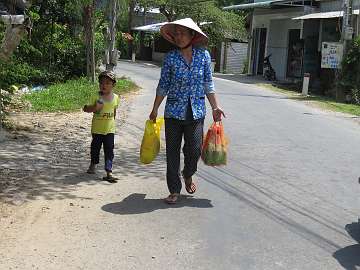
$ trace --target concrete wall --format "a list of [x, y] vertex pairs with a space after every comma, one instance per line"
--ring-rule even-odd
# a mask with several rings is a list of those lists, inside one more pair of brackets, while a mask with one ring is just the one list
[[[302, 21], [292, 20], [290, 19], [301, 16], [308, 13], [311, 13], [314, 9], [310, 7], [291, 7], [293, 8], [275, 9], [255, 9], [252, 21], [252, 29], [259, 28], [267, 28], [267, 36], [265, 52], [265, 57], [271, 53], [273, 54], [270, 60], [276, 71], [279, 79], [285, 79], [287, 66], [288, 29], [301, 29]], [[253, 48], [250, 48], [250, 54], [253, 54]], [[253, 66], [251, 62], [249, 66]]]
[[152, 61], [157, 62], [162, 62], [164, 58], [166, 53], [162, 53], [156, 52], [153, 51], [152, 56]]
[[297, 20], [286, 19], [282, 19], [278, 20], [275, 19], [270, 21], [270, 26], [268, 34], [267, 54], [272, 54], [270, 61], [272, 65], [276, 72], [278, 79], [285, 79], [286, 77], [287, 64], [288, 44], [288, 37], [290, 29], [302, 29], [302, 22]]

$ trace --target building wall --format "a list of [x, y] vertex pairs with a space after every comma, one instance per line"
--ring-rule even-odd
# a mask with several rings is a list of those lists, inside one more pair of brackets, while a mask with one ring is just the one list
[[162, 62], [166, 54], [167, 53], [161, 53], [153, 51], [152, 56], [152, 60], [155, 62]]
[[271, 20], [270, 23], [268, 43], [267, 46], [267, 54], [272, 54], [270, 61], [272, 65], [276, 72], [278, 79], [285, 79], [286, 77], [287, 64], [288, 44], [288, 35], [290, 29], [302, 29], [302, 22], [297, 20], [285, 19], [279, 20]]
[[[290, 29], [302, 29], [302, 22], [297, 20], [292, 20], [292, 18], [298, 17], [313, 11], [313, 8], [307, 7], [300, 7], [294, 8], [275, 9], [255, 9], [252, 22], [252, 31], [256, 28], [267, 28], [267, 38], [265, 52], [265, 56], [271, 54], [272, 54], [270, 61], [277, 73], [278, 79], [285, 79], [286, 76], [287, 64], [288, 33]], [[249, 62], [249, 70], [251, 70], [254, 58]], [[250, 47], [250, 55], [254, 55], [254, 48]]]

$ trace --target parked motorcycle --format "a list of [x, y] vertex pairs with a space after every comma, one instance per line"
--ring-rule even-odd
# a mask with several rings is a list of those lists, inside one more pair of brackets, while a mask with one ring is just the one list
[[271, 81], [275, 81], [277, 80], [276, 75], [276, 73], [271, 64], [270, 59], [270, 58], [272, 54], [271, 54], [266, 57], [265, 56], [263, 63], [264, 67], [264, 75], [265, 79]]

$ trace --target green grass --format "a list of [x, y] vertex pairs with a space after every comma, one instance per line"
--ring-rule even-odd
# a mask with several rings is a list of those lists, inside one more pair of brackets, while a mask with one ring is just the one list
[[260, 83], [258, 85], [279, 93], [285, 94], [290, 99], [302, 101], [307, 101], [311, 103], [320, 108], [332, 111], [345, 113], [357, 116], [360, 116], [360, 105], [353, 104], [349, 104], [335, 101], [334, 99], [328, 97], [315, 95], [304, 96], [300, 93], [288, 88], [283, 87], [279, 87], [269, 84]]
[[[70, 80], [64, 83], [57, 84], [50, 86], [45, 90], [28, 94], [23, 97], [32, 104], [31, 111], [43, 112], [76, 111], [83, 107], [89, 100], [92, 95], [97, 92], [99, 88], [98, 84], [93, 84], [85, 78], [81, 78], [76, 80]], [[138, 88], [135, 83], [128, 79], [122, 78], [118, 80], [113, 92], [119, 95], [132, 91], [137, 90]]]

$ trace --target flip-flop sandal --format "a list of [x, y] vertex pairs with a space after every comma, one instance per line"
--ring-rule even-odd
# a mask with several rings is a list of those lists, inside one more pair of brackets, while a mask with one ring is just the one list
[[197, 188], [195, 184], [192, 182], [189, 184], [185, 182], [185, 187], [186, 191], [190, 194], [194, 194], [195, 193]]
[[188, 178], [191, 180], [186, 179], [182, 171], [182, 175], [185, 183], [185, 187], [186, 191], [190, 194], [194, 194], [195, 193], [197, 188], [195, 184], [193, 183], [192, 178]]
[[111, 183], [117, 183], [117, 179], [119, 179], [112, 176], [106, 176], [102, 178], [103, 180], [108, 182]]
[[168, 204], [176, 204], [179, 197], [179, 194], [171, 194], [166, 198], [163, 200]]

